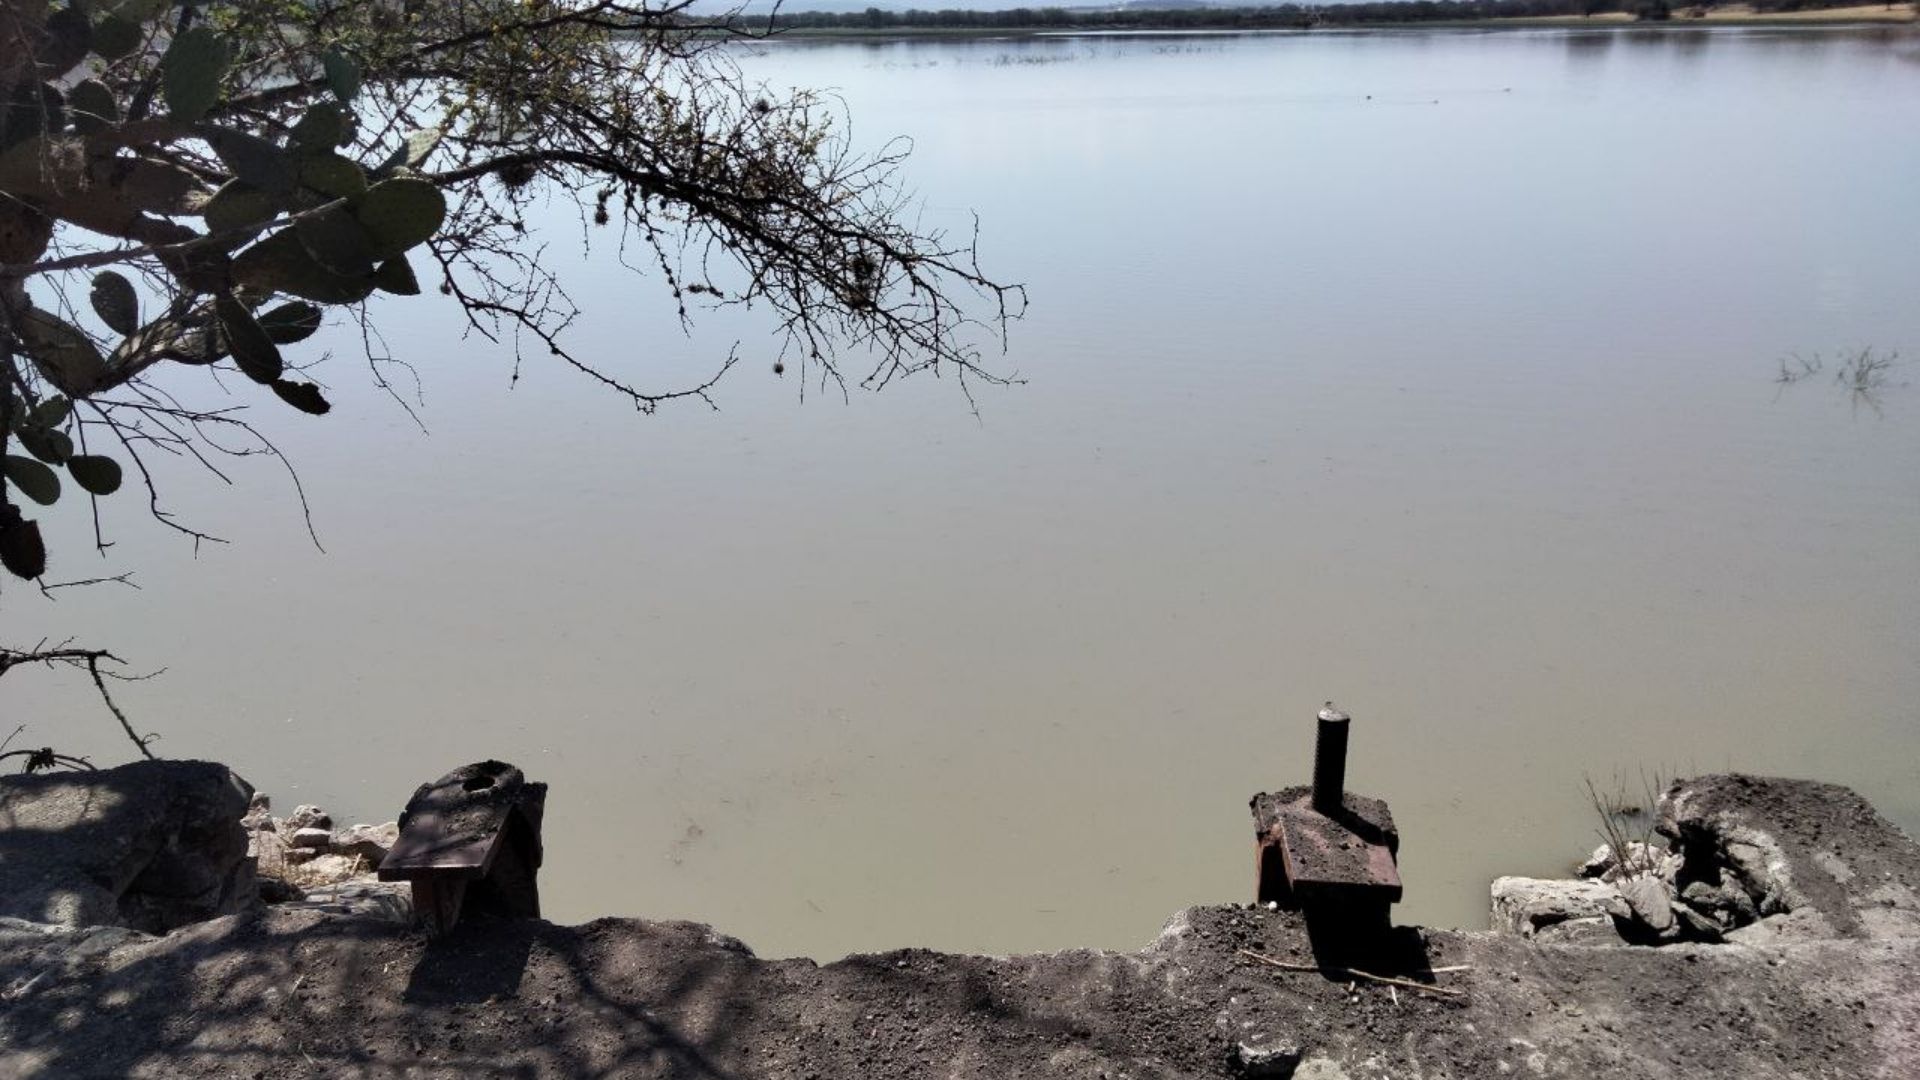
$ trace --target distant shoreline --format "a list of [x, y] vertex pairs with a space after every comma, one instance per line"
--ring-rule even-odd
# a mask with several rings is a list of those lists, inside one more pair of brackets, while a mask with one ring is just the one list
[[1561, 15], [1327, 23], [1296, 27], [1259, 27], [1185, 24], [1082, 27], [1051, 25], [982, 26], [785, 26], [775, 28], [765, 39], [849, 40], [1033, 38], [1037, 37], [1232, 36], [1428, 29], [1580, 29], [1628, 31], [1652, 31], [1723, 27], [1805, 28], [1826, 30], [1851, 26], [1872, 27], [1915, 26], [1915, 9], [1909, 4], [1890, 9], [1881, 3], [1846, 7], [1784, 12], [1715, 9], [1699, 16], [1680, 14], [1665, 20], [1639, 19], [1625, 12], [1608, 12], [1585, 16]]

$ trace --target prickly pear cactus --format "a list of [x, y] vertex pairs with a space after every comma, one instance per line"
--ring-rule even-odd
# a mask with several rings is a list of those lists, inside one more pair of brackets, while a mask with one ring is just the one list
[[109, 328], [122, 335], [132, 335], [139, 327], [139, 303], [133, 284], [123, 275], [109, 269], [95, 275], [90, 290], [89, 299], [94, 311]]
[[161, 63], [162, 86], [171, 117], [177, 121], [192, 122], [204, 116], [218, 100], [222, 81], [232, 60], [230, 46], [210, 28], [195, 26], [174, 38]]
[[355, 208], [357, 218], [378, 245], [376, 258], [390, 258], [426, 241], [438, 231], [446, 214], [446, 199], [436, 186], [425, 180], [408, 177], [396, 177], [373, 185]]
[[[12, 46], [0, 68], [23, 71], [0, 88], [0, 264], [23, 273], [0, 281], [0, 331], [9, 350], [0, 364], [0, 431], [0, 562], [13, 576], [38, 577], [47, 565], [40, 529], [21, 509], [116, 493], [125, 482], [121, 460], [88, 450], [96, 414], [83, 427], [72, 405], [126, 385], [156, 363], [229, 364], [297, 411], [320, 416], [332, 408], [319, 385], [291, 377], [283, 351], [320, 331], [329, 305], [359, 304], [376, 291], [413, 296], [422, 289], [409, 255], [443, 228], [449, 207], [439, 188], [417, 173], [445, 136], [445, 129], [415, 130], [378, 158], [360, 127], [356, 105], [386, 44], [356, 12], [314, 20], [320, 5], [183, 4], [178, 0], [36, 0], [35, 30]], [[63, 228], [94, 235], [109, 258], [69, 262], [73, 248], [50, 247]], [[72, 274], [85, 288], [35, 288], [37, 273]], [[294, 91], [261, 105], [262, 89]]]

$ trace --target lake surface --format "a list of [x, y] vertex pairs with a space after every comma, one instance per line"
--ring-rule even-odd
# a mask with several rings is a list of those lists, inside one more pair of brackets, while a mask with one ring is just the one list
[[[1627, 32], [1403, 32], [806, 44], [741, 50], [744, 70], [777, 86], [836, 87], [864, 147], [906, 134], [927, 222], [965, 231], [978, 210], [985, 265], [1033, 292], [1002, 366], [1028, 383], [981, 391], [978, 420], [952, 381], [918, 380], [848, 402], [773, 374], [761, 323], [714, 315], [683, 335], [656, 281], [625, 275], [555, 207], [553, 260], [573, 264], [584, 351], [654, 387], [694, 381], [741, 342], [717, 403], [642, 417], [570, 372], [536, 363], [510, 388], [508, 351], [459, 335], [445, 306], [403, 302], [378, 308], [390, 351], [419, 366], [428, 436], [364, 377], [357, 332], [329, 331], [334, 414], [322, 421], [263, 405], [262, 421], [300, 468], [325, 555], [307, 540], [296, 499], [270, 464], [238, 469], [234, 488], [180, 471], [166, 492], [174, 512], [234, 542], [199, 552], [153, 525], [133, 493], [105, 501], [114, 558], [92, 559], [84, 514], [57, 515], [54, 578], [133, 570], [141, 588], [8, 593], [5, 639], [76, 635], [166, 674], [118, 695], [169, 754], [228, 760], [285, 809], [316, 800], [345, 820], [390, 820], [415, 785], [465, 761], [498, 756], [551, 784], [543, 890], [551, 917], [699, 917], [772, 956], [922, 946], [997, 951], [1140, 945], [1181, 905], [1252, 898], [1251, 792], [1307, 779], [1313, 712], [1330, 697], [1354, 714], [1349, 786], [1389, 800], [1403, 830], [1404, 921], [1483, 927], [1487, 881], [1499, 873], [1555, 873], [1597, 841], [1581, 780], [1735, 768], [1850, 783], [1910, 829], [1920, 825], [1920, 393], [1908, 364], [1866, 405], [1821, 379], [1778, 387], [1781, 361], [1867, 347], [1920, 358], [1920, 39], [1902, 31], [1694, 30]], [[0, 708], [39, 742], [122, 761], [126, 748], [80, 681], [11, 676]]]

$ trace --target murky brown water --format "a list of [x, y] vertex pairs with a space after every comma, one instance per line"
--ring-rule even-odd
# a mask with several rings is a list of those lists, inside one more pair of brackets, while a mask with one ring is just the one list
[[[1404, 830], [1405, 920], [1482, 926], [1486, 880], [1500, 872], [1550, 872], [1593, 841], [1581, 776], [1737, 768], [1845, 781], [1912, 827], [1920, 818], [1920, 394], [1894, 384], [1874, 414], [1824, 385], [1774, 386], [1780, 358], [1866, 346], [1920, 357], [1919, 42], [1905, 33], [1797, 32], [1403, 33], [790, 47], [743, 61], [774, 83], [841, 87], [861, 140], [910, 133], [930, 219], [963, 228], [977, 207], [990, 266], [1031, 283], [1035, 304], [1006, 361], [1031, 383], [983, 396], [977, 422], [952, 384], [928, 382], [841, 404], [768, 373], [753, 326], [714, 319], [682, 338], [655, 290], [576, 253], [587, 340], [662, 386], [703, 370], [739, 338], [754, 359], [724, 383], [719, 414], [691, 407], [641, 419], [575, 377], [537, 366], [511, 391], [501, 350], [453, 337], [447, 312], [396, 304], [385, 324], [393, 351], [421, 365], [429, 437], [354, 373], [357, 340], [333, 340], [335, 413], [323, 421], [263, 410], [303, 473], [327, 555], [307, 544], [294, 500], [269, 468], [241, 469], [237, 489], [182, 477], [168, 490], [175, 509], [235, 542], [194, 556], [121, 495], [106, 522], [144, 589], [7, 595], [6, 639], [76, 633], [168, 674], [121, 696], [171, 753], [227, 759], [286, 806], [316, 799], [349, 819], [390, 818], [415, 784], [465, 760], [498, 755], [551, 783], [545, 895], [557, 919], [612, 913], [706, 918], [770, 955], [924, 945], [999, 951], [1143, 943], [1178, 906], [1251, 896], [1250, 792], [1306, 778], [1312, 710], [1331, 696], [1356, 715], [1351, 783], [1390, 800]], [[10, 676], [0, 708], [47, 739], [116, 760], [124, 753], [77, 683]], [[66, 576], [92, 571], [82, 520], [60, 521]]]

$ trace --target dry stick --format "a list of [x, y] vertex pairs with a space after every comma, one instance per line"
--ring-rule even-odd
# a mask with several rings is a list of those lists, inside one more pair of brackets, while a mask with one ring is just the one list
[[[1452, 997], [1461, 997], [1461, 991], [1422, 984], [1415, 981], [1375, 975], [1357, 969], [1328, 967], [1315, 964], [1297, 964], [1280, 961], [1266, 955], [1249, 950], [1239, 949], [1238, 954], [1282, 970], [1339, 975], [1388, 985], [1408, 988], [1420, 992]], [[1459, 965], [1446, 970], [1464, 970], [1467, 965]]]
[[147, 759], [152, 760], [156, 757], [147, 746], [153, 736], [142, 737], [135, 732], [127, 717], [112, 699], [98, 666], [101, 656], [91, 654], [86, 661], [88, 670], [104, 702], [119, 722], [125, 732]]

